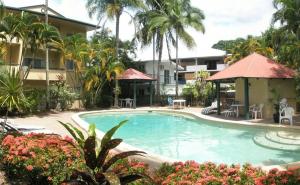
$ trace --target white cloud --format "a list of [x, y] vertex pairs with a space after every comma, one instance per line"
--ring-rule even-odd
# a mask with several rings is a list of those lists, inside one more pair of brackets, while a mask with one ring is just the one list
[[[197, 48], [190, 50], [180, 43], [180, 51], [179, 56], [194, 56], [219, 54], [219, 52], [215, 52], [211, 50], [211, 46], [220, 40], [234, 39], [238, 37], [245, 37], [248, 35], [258, 35], [269, 27], [272, 15], [274, 11], [272, 4], [272, 0], [191, 0], [192, 4], [202, 10], [206, 17], [204, 23], [206, 30], [205, 34], [200, 33], [190, 30], [191, 36], [192, 34], [197, 44]], [[95, 19], [89, 19], [85, 6], [85, 0], [49, 0], [49, 6], [60, 13], [69, 18], [79, 20], [97, 25], [98, 21]], [[129, 24], [130, 20], [130, 16], [123, 14], [121, 18], [120, 33], [120, 39], [131, 39], [134, 34], [134, 28], [132, 24]], [[43, 4], [45, 0], [4, 0], [4, 3], [9, 6], [19, 7], [39, 4]], [[151, 58], [152, 54], [151, 47], [138, 51], [138, 58]], [[114, 22], [110, 22], [106, 24], [114, 33], [115, 27]], [[168, 58], [166, 49], [164, 52], [164, 58]], [[174, 48], [172, 51], [172, 57], [176, 56]]]

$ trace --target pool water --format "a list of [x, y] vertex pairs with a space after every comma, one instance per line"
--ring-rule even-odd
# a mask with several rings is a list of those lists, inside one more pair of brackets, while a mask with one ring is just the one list
[[296, 161], [300, 161], [300, 153], [270, 149], [256, 145], [253, 141], [253, 137], [268, 131], [265, 129], [248, 127], [215, 122], [202, 119], [167, 113], [155, 112], [148, 112], [144, 112], [130, 113], [129, 112], [89, 114], [80, 117], [88, 123], [95, 123], [98, 129], [105, 132], [123, 120], [129, 120], [126, 124], [118, 130], [114, 136], [116, 138], [122, 138], [124, 142], [140, 149], [167, 157], [183, 161], [190, 160], [194, 160], [198, 162], [202, 162], [209, 161], [219, 163], [225, 163], [229, 164], [236, 163], [242, 164], [247, 163], [269, 165], [288, 163]]

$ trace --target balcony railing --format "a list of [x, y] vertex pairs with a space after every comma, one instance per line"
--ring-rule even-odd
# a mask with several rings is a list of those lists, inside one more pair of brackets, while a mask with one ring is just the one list
[[[29, 80], [46, 80], [46, 70], [44, 69], [30, 69], [28, 75], [26, 79]], [[58, 80], [58, 76], [62, 76], [64, 80], [65, 78], [66, 80], [66, 71], [62, 69], [50, 69], [49, 72], [49, 80], [52, 81], [56, 81]]]
[[227, 66], [227, 64], [217, 64], [216, 69], [209, 69], [208, 70], [207, 65], [200, 65], [186, 66], [186, 71], [189, 72], [204, 71], [219, 71], [224, 70]]

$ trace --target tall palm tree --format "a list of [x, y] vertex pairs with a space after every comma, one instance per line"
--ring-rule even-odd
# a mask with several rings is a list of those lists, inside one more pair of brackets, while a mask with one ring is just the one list
[[[203, 12], [199, 9], [195, 7], [191, 6], [190, 0], [165, 0], [165, 11], [155, 12], [151, 17], [150, 23], [152, 28], [159, 28], [161, 34], [165, 34], [165, 37], [172, 42], [176, 49], [176, 96], [178, 96], [178, 42], [180, 38], [188, 48], [193, 48], [196, 44], [193, 38], [186, 30], [187, 27], [191, 27], [198, 31], [204, 33], [205, 29], [202, 22], [205, 18]], [[175, 37], [175, 42], [174, 40]]]
[[13, 39], [17, 39], [17, 40], [21, 38], [21, 30], [20, 21], [20, 17], [11, 13], [3, 17], [3, 18], [0, 25], [0, 32], [6, 35], [9, 49], [9, 54], [10, 52], [9, 58], [9, 62], [11, 66], [12, 63], [12, 49]]
[[33, 28], [34, 25], [39, 24], [40, 24], [37, 16], [27, 12], [22, 11], [18, 22], [20, 31], [20, 37], [22, 40], [22, 44], [21, 59], [19, 63], [21, 67], [23, 65], [23, 61], [26, 54], [27, 50], [29, 46], [29, 42], [30, 42], [35, 39], [35, 31]]
[[278, 10], [273, 14], [273, 18], [272, 22], [274, 23], [278, 21], [280, 21], [280, 22], [284, 29], [290, 31], [296, 35], [299, 41], [300, 39], [300, 0], [273, 0], [274, 7]]
[[[119, 53], [119, 34], [120, 18], [125, 9], [128, 8], [132, 9], [133, 8], [137, 8], [144, 7], [142, 0], [91, 0], [87, 0], [87, 2], [86, 6], [88, 10], [90, 18], [94, 15], [96, 15], [98, 19], [102, 19], [105, 14], [109, 19], [116, 19], [116, 30], [115, 37], [116, 35], [115, 52], [116, 58], [118, 61]], [[115, 94], [114, 105], [116, 107], [118, 107], [118, 95], [117, 93]], [[116, 78], [116, 91], [119, 87], [118, 86], [118, 81]]]
[[164, 39], [164, 35], [160, 30], [160, 28], [152, 26], [150, 23], [152, 18], [154, 14], [166, 11], [166, 5], [164, 0], [146, 0], [147, 9], [142, 10], [138, 12], [137, 13], [135, 17], [138, 22], [138, 27], [137, 38], [141, 44], [142, 48], [143, 47], [149, 46], [152, 42], [153, 48], [153, 76], [155, 72], [154, 65], [155, 57], [155, 53], [158, 53], [157, 67], [156, 82], [157, 80], [156, 87], [156, 94], [159, 101], [160, 95], [160, 68], [162, 56], [162, 52], [164, 43], [163, 41]]

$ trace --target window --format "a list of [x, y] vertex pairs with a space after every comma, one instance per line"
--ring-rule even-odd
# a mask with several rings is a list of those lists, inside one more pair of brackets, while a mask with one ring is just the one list
[[170, 84], [170, 74], [169, 70], [164, 70], [164, 83], [166, 84]]
[[74, 61], [72, 60], [67, 60], [65, 64], [66, 65], [66, 69], [69, 70], [74, 70]]
[[33, 68], [36, 69], [41, 69], [45, 68], [44, 62], [40, 59], [35, 59], [33, 63]]
[[216, 70], [217, 68], [217, 62], [212, 60], [210, 61], [206, 61], [207, 66], [207, 70]]
[[27, 66], [28, 67], [32, 65], [32, 58], [24, 58], [23, 62], [23, 66]]

